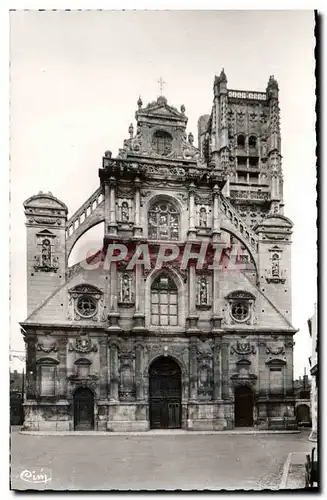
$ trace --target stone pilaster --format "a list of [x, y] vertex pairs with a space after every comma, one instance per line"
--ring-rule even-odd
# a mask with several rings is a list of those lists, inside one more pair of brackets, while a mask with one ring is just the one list
[[67, 396], [67, 350], [68, 338], [60, 338], [58, 341], [58, 346], [59, 364], [57, 368], [57, 375], [59, 379], [59, 399], [63, 399], [66, 400]]
[[196, 270], [194, 264], [189, 264], [188, 271], [188, 292], [189, 302], [188, 307], [189, 311], [188, 320], [188, 330], [189, 332], [194, 330], [197, 331], [197, 326], [198, 316], [196, 310]]
[[194, 401], [197, 400], [197, 394], [198, 390], [197, 388], [198, 380], [197, 359], [197, 355], [196, 338], [195, 340], [194, 338], [190, 340], [189, 351], [189, 370], [190, 374], [189, 381], [189, 398]]
[[104, 184], [104, 201], [105, 221], [105, 231], [106, 233], [110, 232], [109, 228], [110, 214], [110, 190], [109, 186], [108, 181], [105, 181]]
[[220, 231], [219, 210], [219, 195], [220, 191], [218, 185], [215, 185], [213, 189], [213, 218], [212, 237], [212, 241], [214, 242], [218, 240], [220, 235]]
[[222, 387], [221, 386], [221, 359], [220, 361], [221, 353], [220, 338], [215, 336], [214, 340], [213, 371], [213, 399], [216, 400], [221, 400], [221, 395], [222, 397], [221, 391]]
[[121, 330], [118, 324], [119, 319], [118, 304], [118, 283], [117, 266], [117, 262], [111, 262], [110, 267], [110, 292], [109, 296], [110, 304], [108, 317], [109, 323], [109, 329]]
[[108, 347], [107, 338], [102, 338], [99, 342], [99, 350], [100, 372], [100, 382], [99, 380], [100, 388], [100, 399], [108, 399]]
[[36, 335], [29, 335], [25, 337], [26, 349], [26, 397], [28, 400], [32, 399], [36, 399], [36, 379], [37, 375], [36, 358], [36, 347], [37, 339]]
[[145, 323], [144, 300], [144, 285], [142, 265], [136, 264], [135, 267], [135, 312], [133, 317], [134, 319], [134, 324], [133, 331], [143, 331], [145, 328]]
[[114, 342], [110, 344], [110, 400], [115, 401], [119, 401], [119, 377], [118, 354], [118, 345]]
[[267, 357], [266, 352], [266, 343], [264, 339], [260, 339], [258, 345], [259, 355], [258, 359], [259, 367], [259, 398], [264, 399], [268, 398], [269, 384], [269, 371], [267, 366], [265, 362]]
[[285, 342], [286, 360], [286, 366], [285, 389], [285, 393], [286, 397], [294, 397], [293, 376], [293, 346], [294, 344], [292, 336], [291, 338], [286, 340]]
[[136, 396], [136, 400], [143, 400], [144, 398], [144, 386], [143, 382], [144, 360], [144, 354], [143, 349], [144, 351], [143, 345], [138, 341], [135, 348], [135, 366]]
[[229, 390], [230, 390], [229, 367], [229, 345], [230, 345], [229, 341], [223, 340], [221, 343], [221, 361], [222, 383], [222, 399], [225, 400], [229, 400], [230, 398], [230, 394]]

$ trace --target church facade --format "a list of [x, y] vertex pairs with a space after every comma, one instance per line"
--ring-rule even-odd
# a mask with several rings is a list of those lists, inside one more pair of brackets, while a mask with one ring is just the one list
[[[219, 430], [253, 426], [260, 429], [291, 429], [295, 427], [293, 381], [293, 337], [296, 332], [291, 322], [291, 239], [293, 223], [283, 214], [283, 191], [278, 84], [271, 76], [265, 92], [230, 90], [224, 70], [214, 78], [212, 111], [198, 119], [198, 143], [194, 145], [194, 135], [186, 132], [187, 120], [185, 107], [174, 108], [163, 95], [145, 107], [140, 97], [137, 103], [136, 126], [130, 125], [129, 134], [116, 158], [106, 150], [99, 173], [99, 187], [71, 218], [65, 204], [50, 193], [40, 193], [25, 201], [27, 240], [27, 288], [28, 318], [20, 324], [26, 347], [26, 387], [24, 428], [28, 430], [53, 430], [146, 431], [153, 428], [181, 428], [187, 430]], [[100, 223], [104, 226], [103, 249], [69, 268], [68, 258], [76, 242], [91, 228]]]

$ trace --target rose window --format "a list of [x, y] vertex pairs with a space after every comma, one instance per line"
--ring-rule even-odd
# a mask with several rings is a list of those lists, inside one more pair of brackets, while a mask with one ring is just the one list
[[84, 317], [92, 317], [96, 312], [96, 304], [95, 300], [91, 297], [87, 296], [83, 296], [78, 299], [77, 304], [77, 310], [80, 315]]
[[244, 321], [248, 319], [249, 313], [249, 307], [247, 303], [243, 302], [234, 302], [236, 303], [232, 304], [231, 311], [232, 317], [237, 321]]

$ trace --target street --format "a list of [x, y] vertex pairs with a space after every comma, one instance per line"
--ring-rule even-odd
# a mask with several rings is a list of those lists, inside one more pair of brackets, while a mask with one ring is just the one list
[[[132, 436], [111, 434], [107, 436], [46, 436], [22, 435], [15, 429], [11, 436], [11, 488], [18, 490], [32, 489], [63, 490], [173, 490], [266, 489], [278, 489], [283, 472], [283, 467], [289, 453], [309, 452], [311, 446], [308, 440], [309, 430], [303, 430], [300, 434], [250, 435], [223, 434], [211, 435], [162, 433], [157, 435]], [[45, 484], [32, 484], [21, 479], [22, 471], [37, 471], [41, 468], [51, 471], [51, 480]]]

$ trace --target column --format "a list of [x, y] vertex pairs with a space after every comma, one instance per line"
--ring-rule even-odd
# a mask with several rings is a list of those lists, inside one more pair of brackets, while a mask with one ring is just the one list
[[67, 348], [68, 338], [60, 338], [58, 342], [58, 351], [59, 363], [58, 367], [59, 387], [59, 399], [67, 399]]
[[112, 236], [116, 236], [117, 234], [116, 212], [116, 180], [114, 177], [110, 177], [109, 182], [108, 180], [109, 188], [109, 232]]
[[189, 332], [193, 330], [198, 331], [197, 324], [198, 316], [196, 312], [196, 281], [195, 264], [189, 264], [188, 273], [188, 292], [189, 304], [188, 325], [188, 330]]
[[190, 375], [189, 379], [190, 381], [189, 392], [189, 396], [191, 400], [196, 400], [197, 398], [197, 381], [198, 383], [197, 376], [197, 356], [196, 339], [191, 339], [190, 341], [189, 352], [189, 367]]
[[189, 212], [189, 224], [188, 235], [189, 239], [195, 238], [196, 236], [195, 221], [195, 205], [194, 198], [196, 189], [193, 181], [190, 183], [189, 190], [189, 208], [188, 206]]
[[143, 362], [144, 364], [143, 357], [143, 347], [139, 340], [136, 346], [135, 350], [136, 352], [135, 363], [135, 367], [136, 389], [136, 400], [143, 400], [144, 398], [144, 394], [143, 373], [144, 369]]
[[294, 395], [293, 382], [293, 348], [294, 342], [293, 344], [293, 339], [291, 336], [291, 339], [287, 339], [285, 342], [286, 358], [286, 363], [285, 370], [286, 368], [285, 385], [285, 393], [286, 397], [293, 397]]
[[221, 344], [221, 360], [222, 382], [222, 400], [226, 400], [230, 399], [229, 394], [230, 381], [229, 378], [229, 341], [223, 340]]
[[213, 222], [212, 235], [212, 239], [213, 241], [217, 241], [219, 239], [220, 233], [219, 209], [219, 193], [220, 191], [218, 185], [215, 185], [213, 189]]
[[213, 399], [216, 400], [221, 400], [221, 364], [220, 359], [221, 353], [220, 338], [215, 336], [214, 341], [214, 345], [213, 368], [213, 375], [214, 381], [213, 379], [214, 384], [213, 391]]
[[144, 329], [145, 320], [144, 305], [144, 285], [142, 265], [137, 263], [135, 266], [135, 312], [133, 317], [134, 319], [134, 325], [133, 330], [138, 329]]
[[110, 210], [110, 191], [108, 181], [105, 181], [104, 184], [104, 200], [105, 220], [105, 232], [106, 234], [109, 230]]
[[141, 201], [140, 190], [141, 182], [138, 176], [134, 180], [135, 191], [134, 192], [134, 226], [133, 231], [134, 237], [140, 237], [142, 234], [143, 229], [142, 228], [140, 218]]
[[120, 329], [118, 325], [119, 316], [118, 307], [118, 285], [117, 280], [118, 282], [117, 271], [117, 262], [110, 262], [110, 293], [109, 297], [110, 301], [110, 305], [108, 317], [109, 323], [111, 328]]
[[118, 357], [118, 347], [116, 343], [112, 343], [110, 346], [110, 399], [114, 401], [118, 401], [119, 400], [119, 396], [118, 392], [119, 388], [119, 380]]
[[108, 351], [107, 336], [99, 341], [99, 350], [100, 372], [100, 382], [99, 380], [100, 388], [100, 399], [108, 399]]

